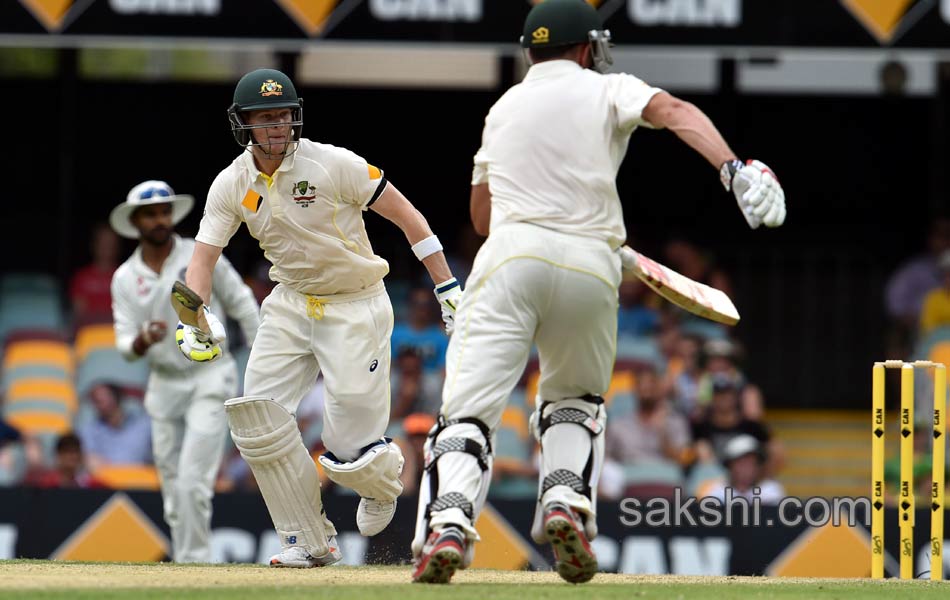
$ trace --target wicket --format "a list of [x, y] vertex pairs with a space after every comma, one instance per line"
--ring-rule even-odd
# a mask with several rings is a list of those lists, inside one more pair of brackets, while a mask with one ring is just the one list
[[871, 428], [872, 450], [872, 529], [871, 577], [884, 578], [884, 518], [885, 498], [884, 475], [885, 449], [885, 369], [901, 369], [900, 428], [900, 476], [899, 499], [900, 547], [900, 579], [913, 579], [914, 546], [913, 537], [916, 503], [913, 477], [914, 455], [914, 368], [932, 369], [934, 374], [932, 482], [931, 489], [931, 545], [930, 580], [943, 580], [945, 436], [946, 370], [944, 364], [927, 361], [904, 362], [899, 359], [874, 363], [872, 379], [872, 424]]

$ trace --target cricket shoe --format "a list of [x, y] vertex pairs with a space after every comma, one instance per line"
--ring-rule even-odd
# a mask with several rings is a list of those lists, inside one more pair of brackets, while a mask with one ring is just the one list
[[373, 536], [379, 533], [385, 529], [393, 519], [396, 508], [396, 501], [383, 501], [367, 498], [361, 498], [356, 515], [356, 520], [360, 533], [365, 536]]
[[465, 536], [460, 529], [453, 527], [447, 527], [439, 531], [431, 533], [415, 563], [416, 567], [412, 577], [413, 582], [420, 583], [448, 583], [457, 569], [462, 568], [467, 544]]
[[308, 568], [328, 566], [340, 561], [342, 558], [342, 554], [340, 550], [335, 536], [331, 536], [328, 540], [329, 550], [325, 555], [318, 557], [313, 557], [304, 548], [296, 546], [285, 548], [279, 553], [270, 558], [270, 567], [287, 568]]
[[592, 579], [598, 569], [596, 557], [584, 532], [584, 528], [577, 513], [566, 505], [559, 503], [551, 503], [545, 507], [543, 528], [545, 537], [552, 547], [555, 559], [555, 568], [560, 576], [566, 581], [574, 584], [587, 582]]

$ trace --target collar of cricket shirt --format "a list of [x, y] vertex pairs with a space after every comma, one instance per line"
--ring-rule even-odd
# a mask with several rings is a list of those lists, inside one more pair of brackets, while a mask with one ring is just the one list
[[558, 59], [543, 62], [532, 65], [525, 76], [525, 80], [530, 80], [562, 75], [569, 73], [575, 72], [582, 69], [580, 65], [574, 61], [563, 59]]
[[[251, 151], [247, 150], [240, 157], [242, 164], [251, 176], [252, 181], [256, 181], [264, 174], [258, 169]], [[296, 154], [300, 151], [298, 140], [298, 147], [295, 152], [284, 158], [281, 164], [275, 172], [285, 172], [291, 170], [295, 163]], [[268, 178], [265, 174], [264, 178]]]

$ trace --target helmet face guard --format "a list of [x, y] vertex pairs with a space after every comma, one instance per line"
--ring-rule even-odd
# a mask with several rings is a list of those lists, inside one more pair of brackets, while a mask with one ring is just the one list
[[612, 45], [610, 30], [592, 30], [588, 33], [593, 63], [593, 69], [600, 73], [607, 73], [613, 64], [613, 59], [611, 51]]
[[[232, 104], [227, 111], [232, 133], [237, 143], [243, 148], [248, 149], [257, 146], [268, 158], [277, 159], [291, 155], [295, 152], [302, 134], [303, 118], [302, 97], [296, 105], [267, 107], [252, 110], [277, 110], [288, 107], [291, 111], [291, 121], [287, 123], [265, 123], [250, 125], [245, 122], [245, 114], [251, 110], [241, 110], [237, 103]], [[273, 152], [271, 143], [256, 142], [251, 130], [260, 129], [265, 129], [277, 126], [284, 127], [291, 126], [291, 138], [279, 152]]]

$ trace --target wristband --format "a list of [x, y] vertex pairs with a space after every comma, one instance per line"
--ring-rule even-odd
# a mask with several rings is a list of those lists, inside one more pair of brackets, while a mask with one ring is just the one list
[[732, 181], [737, 171], [743, 167], [742, 161], [738, 160], [725, 161], [720, 168], [720, 179], [723, 186], [727, 192], [732, 190]]
[[412, 250], [415, 254], [418, 260], [422, 261], [427, 257], [444, 249], [436, 235], [432, 235], [411, 246]]

